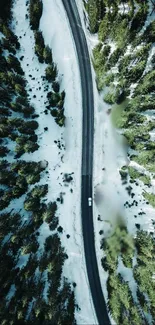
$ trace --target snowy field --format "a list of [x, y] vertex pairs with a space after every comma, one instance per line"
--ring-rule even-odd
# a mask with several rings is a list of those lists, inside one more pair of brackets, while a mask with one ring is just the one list
[[[16, 0], [13, 11], [14, 22], [13, 26], [15, 34], [19, 37], [21, 48], [19, 52], [19, 57], [24, 56], [21, 64], [28, 82], [27, 88], [31, 104], [33, 104], [39, 117], [38, 118], [39, 128], [37, 131], [40, 149], [32, 154], [24, 154], [21, 159], [38, 161], [43, 160], [48, 161], [48, 172], [41, 180], [41, 184], [48, 183], [49, 187], [48, 200], [54, 201], [62, 192], [64, 203], [58, 207], [59, 222], [63, 229], [61, 236], [62, 244], [64, 246], [69, 257], [65, 262], [63, 274], [70, 282], [78, 284], [75, 288], [76, 299], [80, 309], [76, 311], [76, 319], [78, 324], [97, 324], [96, 317], [94, 311], [86, 272], [81, 225], [80, 197], [81, 193], [81, 156], [82, 124], [81, 89], [79, 71], [77, 61], [76, 53], [69, 25], [64, 9], [60, 0], [43, 0], [43, 14], [40, 23], [40, 29], [44, 35], [45, 44], [52, 48], [53, 58], [58, 67], [59, 74], [58, 79], [61, 85], [60, 90], [65, 90], [66, 94], [65, 103], [65, 108], [66, 124], [65, 128], [60, 128], [55, 122], [53, 118], [50, 114], [46, 115], [44, 111], [46, 107], [46, 88], [48, 84], [42, 78], [45, 74], [45, 64], [40, 64], [34, 53], [34, 40], [33, 33], [30, 29], [29, 22], [25, 17], [27, 11], [26, 0]], [[46, 237], [50, 235], [49, 225], [44, 222], [40, 229], [40, 247], [42, 247]], [[73, 181], [67, 186], [63, 182], [63, 177], [64, 173], [72, 173]], [[60, 150], [55, 142], [60, 141], [65, 147], [65, 149]], [[44, 131], [44, 127], [48, 127], [48, 131]]]

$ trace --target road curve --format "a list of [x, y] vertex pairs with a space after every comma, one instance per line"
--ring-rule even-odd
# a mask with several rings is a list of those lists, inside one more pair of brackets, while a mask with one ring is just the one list
[[81, 200], [82, 222], [85, 257], [88, 277], [95, 310], [99, 325], [109, 325], [110, 321], [108, 315], [107, 309], [102, 290], [100, 280], [96, 256], [94, 236], [93, 215], [93, 205], [88, 208], [88, 197], [92, 197], [92, 186], [93, 164], [93, 146], [94, 124], [94, 103], [93, 88], [90, 59], [86, 39], [83, 31], [81, 22], [75, 0], [62, 0], [65, 9], [68, 17], [75, 43], [79, 64], [81, 79], [82, 94], [83, 116], [82, 141], [82, 179]]

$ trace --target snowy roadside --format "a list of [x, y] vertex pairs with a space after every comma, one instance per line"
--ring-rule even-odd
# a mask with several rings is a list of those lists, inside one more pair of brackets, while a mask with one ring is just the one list
[[[48, 161], [48, 169], [49, 173], [44, 175], [41, 180], [41, 183], [47, 183], [49, 187], [47, 198], [49, 202], [57, 199], [62, 192], [64, 201], [58, 208], [59, 222], [64, 230], [60, 236], [69, 258], [65, 262], [63, 273], [64, 277], [68, 278], [69, 282], [78, 284], [75, 288], [76, 301], [81, 310], [76, 310], [75, 316], [78, 324], [95, 324], [97, 323], [90, 293], [85, 264], [81, 223], [80, 199], [81, 191], [81, 158], [82, 124], [81, 89], [79, 72], [75, 50], [70, 29], [64, 9], [59, 0], [43, 0], [43, 14], [40, 23], [40, 28], [44, 36], [45, 44], [52, 48], [53, 58], [58, 67], [60, 86], [60, 91], [65, 90], [66, 94], [65, 103], [65, 108], [66, 124], [65, 128], [60, 128], [55, 122], [53, 118], [50, 114], [46, 115], [44, 111], [46, 107], [46, 93], [47, 82], [41, 77], [45, 75], [45, 65], [39, 63], [37, 58], [34, 54], [34, 37], [29, 25], [29, 21], [24, 18], [27, 12], [26, 1], [16, 0], [14, 6], [14, 30], [19, 39], [21, 44], [21, 48], [19, 52], [19, 57], [24, 56], [21, 64], [28, 82], [28, 92], [31, 104], [33, 104], [39, 117], [38, 118], [39, 128], [37, 132], [39, 140], [40, 149], [32, 154], [24, 154], [21, 159], [38, 161], [43, 160]], [[42, 246], [50, 231], [48, 225], [44, 222], [40, 229], [40, 234], [39, 238]], [[63, 180], [63, 175], [66, 173], [72, 173], [73, 180], [67, 187]], [[55, 143], [55, 140], [64, 144], [65, 148], [61, 151]], [[47, 127], [47, 132], [43, 129]]]
[[[103, 155], [103, 151], [104, 139], [107, 133], [104, 133], [104, 127], [107, 123], [107, 118], [109, 118], [106, 113], [106, 112], [109, 107], [108, 105], [104, 106], [102, 99], [99, 95], [96, 85], [96, 75], [91, 61], [92, 74], [94, 95], [94, 151], [93, 174], [93, 190], [94, 202], [93, 207], [94, 229], [95, 238], [96, 254], [98, 263], [99, 273], [101, 281], [101, 285], [106, 303], [108, 303], [108, 294], [106, 285], [108, 276], [108, 272], [105, 272], [101, 264], [101, 259], [103, 256], [103, 252], [100, 248], [101, 235], [99, 233], [103, 228], [103, 222], [98, 220], [100, 213], [98, 204], [96, 202], [96, 191], [98, 190], [98, 186], [102, 188], [105, 175], [103, 169], [105, 164]], [[88, 21], [88, 16], [85, 10], [84, 5], [82, 0], [76, 0], [76, 2], [85, 34], [88, 46], [89, 53], [91, 59], [93, 55], [92, 51], [94, 47], [98, 44], [98, 38], [97, 34], [93, 35], [89, 32], [88, 27], [89, 26]], [[111, 323], [115, 325], [115, 321], [112, 319], [111, 315], [109, 315]], [[109, 223], [105, 223], [104, 226], [105, 227], [109, 226]]]
[[[135, 183], [130, 185], [129, 178], [124, 186], [120, 176], [119, 169], [124, 165], [132, 166], [127, 155], [127, 149], [124, 143], [124, 137], [115, 130], [114, 129], [111, 122], [110, 111], [111, 105], [106, 104], [103, 100], [103, 92], [100, 96], [96, 90], [95, 75], [94, 70], [92, 66], [92, 73], [93, 77], [95, 101], [94, 114], [94, 124], [95, 128], [94, 133], [94, 173], [93, 177], [94, 189], [94, 225], [96, 248], [99, 270], [102, 287], [106, 301], [108, 296], [107, 293], [106, 284], [108, 273], [104, 271], [101, 265], [101, 259], [103, 256], [103, 252], [100, 248], [100, 242], [103, 235], [108, 235], [113, 230], [113, 226], [117, 225], [117, 215], [121, 215], [130, 233], [134, 236], [138, 228], [149, 231], [153, 231], [154, 229], [152, 222], [154, 218], [154, 209], [146, 203], [142, 194], [146, 189], [149, 193], [148, 187], [144, 185], [140, 180]], [[92, 50], [98, 42], [97, 34], [93, 35], [90, 34], [88, 28], [88, 16], [84, 8], [83, 1], [81, 0], [76, 0], [89, 48], [90, 56], [92, 56]], [[146, 67], [146, 71], [151, 68], [150, 65], [150, 59], [154, 53], [154, 49], [151, 49]], [[132, 193], [134, 193], [134, 199], [129, 196], [127, 191], [125, 188], [131, 186], [132, 186]], [[124, 270], [122, 266], [119, 263], [119, 271]], [[114, 42], [110, 46], [114, 47]], [[130, 285], [134, 287], [134, 283]], [[113, 319], [111, 323], [115, 323]], [[152, 183], [152, 190], [153, 188], [153, 181]], [[133, 275], [131, 281], [132, 283]]]

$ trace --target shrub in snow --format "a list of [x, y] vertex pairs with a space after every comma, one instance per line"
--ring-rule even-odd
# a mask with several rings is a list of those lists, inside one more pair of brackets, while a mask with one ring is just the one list
[[62, 233], [63, 231], [63, 229], [60, 225], [57, 229], [58, 232]]
[[57, 109], [51, 109], [50, 112], [53, 117], [57, 117]]
[[72, 182], [73, 178], [71, 174], [69, 174], [65, 173], [63, 178], [63, 182], [69, 183]]

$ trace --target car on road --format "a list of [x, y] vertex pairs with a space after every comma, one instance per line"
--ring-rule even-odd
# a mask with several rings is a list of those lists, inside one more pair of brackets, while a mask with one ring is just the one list
[[92, 206], [92, 198], [90, 196], [88, 199], [88, 206]]

